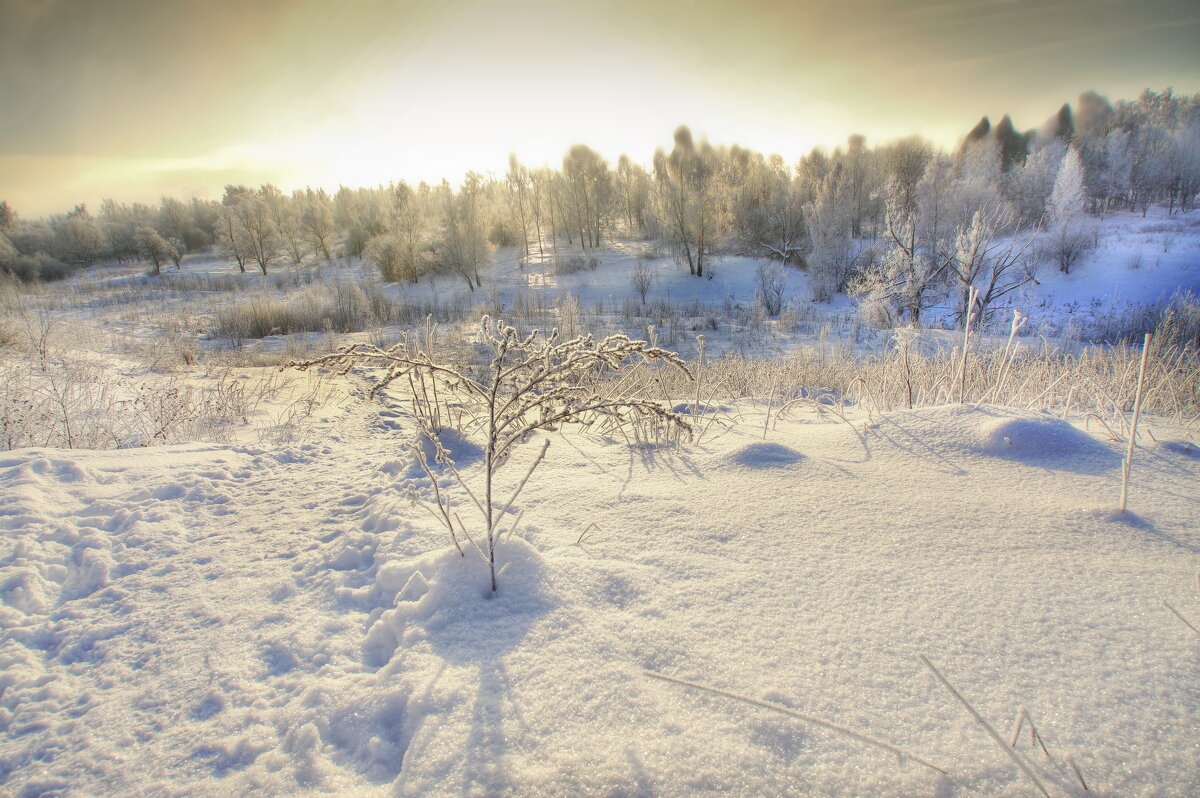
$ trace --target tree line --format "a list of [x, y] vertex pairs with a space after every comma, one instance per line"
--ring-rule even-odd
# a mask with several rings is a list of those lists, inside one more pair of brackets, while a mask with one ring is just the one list
[[[819, 147], [790, 165], [782, 157], [696, 140], [686, 126], [675, 131], [671, 149], [660, 148], [645, 167], [623, 154], [614, 165], [586, 145], [570, 147], [559, 168], [526, 166], [513, 155], [501, 176], [468, 172], [460, 186], [393, 183], [330, 193], [312, 187], [286, 194], [274, 186], [227, 186], [220, 201], [163, 197], [157, 206], [103, 201], [95, 214], [84, 205], [46, 219], [22, 220], [7, 203], [0, 203], [0, 269], [23, 279], [52, 279], [106, 260], [147, 262], [157, 275], [194, 251], [215, 250], [244, 272], [363, 256], [389, 281], [416, 281], [428, 274], [453, 274], [474, 291], [493, 247], [516, 247], [524, 260], [556, 258], [560, 252], [597, 249], [614, 237], [656, 240], [696, 277], [712, 276], [712, 258], [730, 252], [786, 262], [809, 270], [815, 300], [853, 290], [887, 320], [919, 323], [923, 311], [956, 289], [961, 313], [986, 314], [998, 300], [1032, 278], [1037, 263], [1048, 259], [1067, 272], [1088, 247], [1087, 218], [1119, 210], [1143, 213], [1159, 202], [1171, 213], [1191, 211], [1200, 188], [1200, 95], [1178, 95], [1169, 89], [1114, 103], [1088, 91], [1037, 128], [1020, 133], [1007, 115], [994, 125], [985, 117], [949, 152], [916, 136], [871, 147], [860, 135], [829, 152]], [[973, 310], [965, 301], [978, 293]]]

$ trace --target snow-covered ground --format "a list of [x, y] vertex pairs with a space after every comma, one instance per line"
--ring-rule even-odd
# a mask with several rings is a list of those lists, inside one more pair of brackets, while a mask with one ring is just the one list
[[[1163, 426], [1135, 459], [1129, 517], [1115, 520], [1122, 456], [1116, 447], [1051, 416], [952, 406], [893, 413], [853, 426], [797, 413], [764, 434], [760, 411], [748, 403], [697, 444], [649, 449], [571, 432], [550, 435], [550, 454], [521, 499], [523, 530], [501, 547], [501, 592], [487, 599], [485, 567], [474, 554], [462, 559], [411, 493], [426, 497], [430, 486], [403, 447], [413, 428], [400, 410], [356, 399], [317, 440], [294, 447], [187, 445], [120, 451], [20, 450], [0, 458], [3, 615], [0, 781], [11, 794], [689, 795], [1030, 795], [1035, 787], [918, 660], [924, 654], [1006, 739], [1020, 706], [1029, 710], [1050, 757], [1023, 736], [1016, 749], [1052, 795], [1083, 795], [1071, 758], [1094, 794], [1185, 796], [1200, 788], [1200, 638], [1162, 605], [1164, 600], [1200, 626], [1200, 461], [1197, 449]], [[782, 706], [890, 743], [945, 770], [946, 776], [815, 724], [647, 676], [648, 671], [700, 683]], [[530, 441], [503, 473], [515, 481], [541, 446]], [[462, 443], [454, 453], [469, 477], [479, 454]]]
[[[1126, 516], [1118, 516], [1123, 448], [1084, 418], [967, 404], [891, 412], [852, 406], [843, 421], [811, 404], [769, 416], [754, 398], [726, 402], [701, 440], [659, 448], [569, 431], [548, 435], [549, 453], [512, 512], [524, 514], [516, 534], [501, 546], [500, 594], [487, 598], [485, 567], [473, 553], [461, 558], [428, 510], [432, 487], [409, 450], [417, 429], [402, 402], [369, 400], [355, 379], [253, 368], [255, 352], [321, 351], [342, 340], [327, 331], [274, 337], [236, 349], [210, 336], [216, 309], [266, 295], [325, 291], [334, 281], [370, 279], [361, 263], [270, 276], [237, 275], [215, 257], [191, 257], [168, 292], [130, 266], [102, 269], [29, 302], [54, 312], [16, 319], [17, 336], [47, 330], [48, 363], [100, 362], [108, 404], [78, 407], [129, 412], [123, 441], [157, 443], [144, 423], [187, 401], [195, 423], [171, 428], [170, 445], [105, 451], [19, 448], [0, 456], [0, 795], [814, 795], [947, 796], [1040, 794], [1035, 784], [921, 661], [924, 656], [1007, 742], [1024, 707], [1046, 747], [1022, 733], [1015, 753], [1050, 795], [1185, 796], [1200, 793], [1200, 632], [1200, 551], [1200, 459], [1194, 419], [1143, 417]], [[475, 293], [448, 277], [385, 288], [408, 302], [455, 304], [470, 312], [438, 334], [462, 350], [476, 309], [561, 321], [566, 293], [593, 327], [654, 333], [687, 353], [701, 331], [714, 351], [777, 352], [822, 340], [885, 346], [889, 334], [858, 330], [849, 299], [811, 304], [803, 272], [786, 271], [789, 319], [754, 318], [754, 258], [722, 257], [711, 280], [691, 278], [668, 258], [644, 259], [642, 242], [619, 242], [598, 254], [598, 268], [564, 275], [501, 250]], [[1026, 332], [1063, 337], [1200, 285], [1200, 228], [1193, 216], [1109, 217], [1097, 248], [1068, 276], [1043, 267], [1039, 283], [1013, 302], [1032, 316]], [[505, 496], [541, 448], [525, 442], [501, 474]], [[448, 443], [468, 480], [481, 469], [478, 441]], [[629, 283], [639, 259], [656, 275], [644, 309]], [[826, 723], [896, 747], [936, 769], [821, 724]], [[654, 674], [746, 697], [782, 712], [650, 675]], [[218, 390], [219, 406], [196, 411], [204, 388]], [[389, 339], [395, 330], [358, 332], [357, 340]]]

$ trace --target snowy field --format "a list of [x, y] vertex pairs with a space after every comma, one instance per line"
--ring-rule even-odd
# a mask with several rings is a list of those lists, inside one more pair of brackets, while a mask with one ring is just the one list
[[[523, 498], [524, 534], [500, 547], [505, 571], [497, 598], [488, 600], [486, 568], [477, 557], [460, 558], [441, 528], [408, 497], [429, 490], [402, 444], [411, 433], [402, 415], [357, 401], [322, 440], [291, 448], [189, 445], [109, 452], [22, 450], [0, 459], [4, 489], [3, 776], [12, 794], [230, 794], [682, 795], [686, 794], [1029, 795], [1033, 786], [919, 662], [925, 654], [1007, 739], [1020, 706], [1029, 710], [1050, 757], [1023, 737], [1016, 748], [1053, 795], [1083, 795], [1069, 756], [1096, 794], [1184, 796], [1200, 785], [1200, 640], [1161, 603], [1200, 624], [1199, 452], [1162, 429], [1136, 462], [1129, 519], [1109, 520], [1119, 497], [1120, 451], [1062, 421], [993, 408], [940, 407], [891, 413], [862, 428], [801, 415], [764, 432], [751, 406], [740, 423], [698, 445], [655, 449], [573, 434], [552, 435], [548, 459]], [[811, 723], [647, 677], [647, 671], [699, 682], [801, 712], [890, 743], [947, 771], [945, 776]], [[512, 472], [541, 447], [530, 442]]]
[[[129, 411], [98, 438], [133, 448], [16, 448], [0, 453], [0, 793], [16, 795], [514, 795], [523, 796], [829, 795], [834, 796], [1188, 796], [1200, 793], [1200, 631], [1200, 566], [1200, 460], [1194, 416], [1142, 416], [1126, 514], [1118, 514], [1125, 443], [1112, 416], [1090, 418], [1064, 383], [1059, 407], [930, 402], [914, 409], [840, 398], [783, 405], [749, 394], [719, 397], [697, 422], [706, 434], [688, 443], [654, 445], [566, 428], [525, 441], [499, 475], [506, 496], [548, 440], [548, 454], [510, 513], [521, 526], [500, 545], [500, 592], [490, 597], [485, 563], [460, 555], [429, 510], [434, 488], [412, 453], [419, 431], [402, 396], [368, 399], [361, 378], [278, 371], [279, 359], [324, 351], [346, 340], [394, 341], [404, 324], [341, 336], [327, 329], [237, 342], [214, 335], [221, 309], [271, 293], [292, 301], [365, 276], [359, 263], [273, 276], [237, 275], [214, 258], [187, 258], [174, 290], [154, 290], [137, 268], [114, 268], [27, 299], [11, 328], [46, 330], [43, 363], [89, 362], [109, 394], [93, 412]], [[831, 305], [809, 303], [804, 274], [788, 270], [785, 313], [770, 319], [755, 311], [753, 259], [724, 257], [709, 281], [689, 277], [667, 258], [644, 259], [641, 243], [623, 242], [599, 254], [597, 267], [563, 275], [501, 251], [477, 292], [447, 278], [378, 289], [421, 308], [459, 308], [464, 323], [442, 322], [436, 339], [470, 352], [470, 318], [480, 312], [654, 336], [690, 356], [698, 332], [719, 352], [773, 357], [807, 347], [873, 352], [890, 346], [891, 334], [861, 328], [846, 297]], [[1024, 347], [1075, 345], [1082, 334], [1200, 284], [1200, 228], [1195, 216], [1107, 219], [1097, 248], [1068, 276], [1044, 268], [1040, 283], [1013, 303], [1030, 315]], [[463, 477], [474, 481], [483, 465], [479, 441], [445, 438]], [[188, 390], [216, 398], [182, 422], [160, 423]], [[629, 287], [639, 259], [656, 274], [644, 304]], [[1002, 739], [1000, 745], [922, 660], [924, 656]], [[931, 347], [955, 345], [960, 332], [922, 332]], [[434, 464], [440, 488], [467, 505], [453, 478]]]

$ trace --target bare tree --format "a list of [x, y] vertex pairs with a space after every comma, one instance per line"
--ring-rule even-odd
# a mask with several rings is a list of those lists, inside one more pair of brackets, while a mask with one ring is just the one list
[[280, 236], [264, 193], [270, 195], [272, 187], [265, 186], [258, 191], [241, 186], [227, 186], [223, 203], [229, 207], [232, 217], [233, 233], [230, 239], [236, 242], [236, 248], [244, 252], [249, 260], [253, 260], [259, 267], [263, 275], [267, 274], [271, 264], [279, 258], [281, 246]]
[[958, 227], [954, 257], [949, 262], [949, 268], [960, 288], [959, 315], [963, 324], [968, 317], [967, 298], [973, 295], [975, 304], [971, 314], [978, 324], [983, 325], [993, 310], [996, 302], [1035, 279], [1031, 249], [1036, 237], [1036, 228], [1016, 232], [1014, 213], [1004, 205], [976, 211], [970, 223]]
[[784, 268], [780, 263], [764, 261], [757, 264], [755, 274], [756, 296], [765, 313], [769, 316], [778, 316], [782, 309], [786, 282]]
[[153, 272], [155, 276], [161, 275], [161, 267], [166, 261], [171, 260], [177, 255], [177, 250], [153, 228], [148, 226], [137, 227], [134, 237], [140, 256], [149, 261], [153, 267]]
[[442, 234], [437, 249], [441, 266], [464, 279], [470, 291], [482, 286], [480, 270], [487, 255], [487, 245], [480, 214], [481, 177], [473, 172], [468, 172], [460, 191], [456, 195], [445, 180], [440, 188], [442, 211]]
[[328, 263], [332, 263], [332, 250], [334, 230], [334, 220], [331, 201], [324, 191], [307, 188], [301, 198], [298, 191], [294, 196], [300, 203], [301, 207], [299, 219], [301, 234], [313, 252], [319, 255]]
[[815, 198], [805, 208], [809, 245], [807, 256], [813, 300], [827, 302], [838, 292], [844, 289], [850, 277], [854, 256], [852, 237], [852, 207], [840, 163], [825, 177]]
[[103, 256], [108, 247], [108, 243], [101, 228], [87, 211], [86, 206], [81, 205], [56, 224], [54, 229], [57, 246], [63, 260], [77, 264], [85, 268], [92, 266]]
[[717, 174], [716, 152], [705, 142], [698, 147], [694, 144], [690, 130], [684, 125], [675, 130], [674, 147], [669, 155], [660, 149], [654, 156], [654, 170], [657, 183], [661, 217], [678, 259], [686, 263], [690, 274], [702, 277], [717, 236], [716, 202]]
[[631, 286], [638, 295], [643, 306], [645, 305], [647, 295], [652, 286], [653, 278], [653, 273], [646, 267], [645, 263], [639, 260], [631, 274]]
[[298, 202], [293, 202], [275, 186], [271, 184], [265, 184], [258, 191], [266, 207], [279, 242], [293, 266], [300, 266], [307, 253], [298, 207]]
[[611, 177], [607, 162], [597, 153], [584, 145], [573, 145], [563, 161], [563, 174], [567, 184], [577, 230], [582, 248], [596, 247], [600, 245], [602, 232], [611, 199]]
[[889, 187], [886, 216], [887, 232], [883, 257], [858, 277], [853, 290], [864, 297], [863, 311], [880, 316], [884, 323], [895, 324], [898, 318], [906, 316], [911, 327], [919, 327], [923, 311], [934, 304], [943, 285], [942, 277], [949, 263], [934, 256], [935, 250], [923, 236], [915, 209], [908, 204], [909, 190], [901, 181], [892, 180]]

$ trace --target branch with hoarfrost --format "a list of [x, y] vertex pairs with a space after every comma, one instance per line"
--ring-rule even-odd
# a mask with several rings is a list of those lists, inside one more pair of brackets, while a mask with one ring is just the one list
[[[545, 456], [548, 441], [506, 502], [494, 496], [496, 471], [506, 462], [514, 447], [539, 431], [553, 431], [567, 423], [606, 432], [645, 422], [674, 429], [689, 436], [692, 426], [680, 415], [653, 401], [599, 392], [596, 375], [616, 371], [628, 360], [662, 361], [691, 377], [679, 355], [619, 333], [597, 341], [589, 334], [560, 342], [557, 330], [543, 337], [536, 330], [524, 336], [503, 321], [482, 317], [479, 336], [492, 358], [480, 377], [473, 377], [460, 370], [437, 362], [433, 355], [406, 337], [388, 349], [358, 342], [324, 356], [287, 365], [302, 370], [320, 366], [337, 368], [343, 375], [355, 369], [380, 368], [384, 373], [371, 389], [372, 397], [402, 377], [409, 382], [413, 412], [425, 436], [434, 444], [436, 462], [445, 466], [479, 511], [487, 537], [477, 544], [437, 485], [437, 480], [423, 452], [416, 451], [416, 459], [433, 484], [437, 509], [433, 515], [447, 528], [460, 553], [466, 556], [459, 535], [460, 531], [489, 565], [492, 591], [496, 591], [496, 548], [500, 540], [499, 525]], [[437, 438], [441, 419], [452, 416], [441, 407], [453, 401], [460, 410], [458, 431], [484, 440], [483, 490], [473, 491]]]

